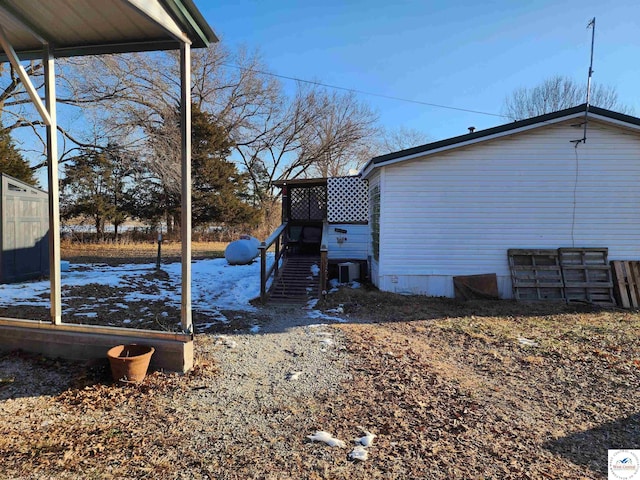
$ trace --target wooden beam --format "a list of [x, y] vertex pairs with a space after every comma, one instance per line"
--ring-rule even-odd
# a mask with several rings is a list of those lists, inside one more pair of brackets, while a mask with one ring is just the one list
[[[101, 359], [106, 363], [106, 351], [116, 345], [133, 343], [153, 346], [156, 350], [151, 361], [151, 368], [182, 372], [190, 370], [193, 366], [193, 340], [188, 336], [172, 338], [158, 335], [154, 337], [141, 335], [141, 331], [134, 329], [116, 328], [106, 332], [106, 327], [91, 329], [72, 328], [82, 326], [54, 326], [47, 324], [41, 325], [37, 322], [13, 320], [9, 322], [0, 320], [0, 352], [6, 352], [18, 349], [41, 354], [53, 358], [59, 357], [78, 360]], [[42, 328], [44, 325], [50, 328]], [[154, 332], [160, 334], [164, 332]]]
[[56, 110], [55, 65], [53, 49], [51, 45], [45, 44], [43, 59], [45, 82], [45, 98], [49, 121], [46, 127], [47, 147], [48, 183], [49, 205], [49, 243], [51, 318], [53, 324], [57, 325], [61, 324], [61, 274], [60, 231], [59, 185], [58, 172], [57, 118]]
[[183, 331], [191, 333], [193, 329], [192, 323], [191, 286], [192, 275], [191, 264], [191, 227], [192, 221], [191, 210], [192, 206], [191, 199], [191, 190], [192, 186], [191, 175], [191, 66], [190, 44], [183, 43], [180, 50], [181, 80], [181, 164], [182, 176], [181, 215], [182, 274], [181, 313], [181, 324]]

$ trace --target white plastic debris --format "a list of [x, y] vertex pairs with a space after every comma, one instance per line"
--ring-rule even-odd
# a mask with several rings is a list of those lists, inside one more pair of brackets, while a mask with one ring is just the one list
[[301, 371], [295, 371], [287, 374], [287, 380], [292, 381], [298, 380], [300, 376], [303, 372]]
[[237, 347], [237, 342], [223, 335], [220, 335], [215, 337], [215, 344], [218, 345], [223, 345], [231, 349], [233, 349]]
[[362, 427], [359, 427], [362, 431], [364, 435], [363, 437], [357, 438], [355, 440], [356, 443], [360, 443], [361, 445], [365, 447], [369, 447], [371, 446], [376, 435], [366, 430]]
[[365, 461], [368, 459], [368, 451], [361, 445], [357, 445], [359, 446], [355, 446], [351, 453], [349, 453], [348, 457], [354, 460]]
[[323, 442], [332, 447], [336, 447], [345, 448], [346, 446], [345, 442], [333, 437], [329, 432], [323, 431], [316, 431], [316, 433], [312, 435], [308, 435], [307, 438], [313, 441]]
[[518, 337], [518, 340], [521, 345], [530, 346], [538, 346], [538, 344], [536, 341], [522, 337]]

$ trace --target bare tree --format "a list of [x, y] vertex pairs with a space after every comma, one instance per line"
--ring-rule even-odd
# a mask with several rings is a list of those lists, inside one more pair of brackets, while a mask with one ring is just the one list
[[[233, 146], [232, 156], [249, 176], [253, 201], [256, 206], [269, 210], [276, 204], [273, 182], [280, 178], [293, 178], [310, 175], [337, 175], [345, 173], [360, 161], [361, 152], [367, 152], [375, 137], [376, 114], [350, 94], [334, 94], [315, 86], [298, 84], [294, 95], [287, 95], [278, 80], [264, 72], [269, 71], [257, 55], [241, 50], [233, 53], [216, 44], [207, 49], [194, 51], [192, 70], [192, 98], [197, 107], [225, 128]], [[179, 119], [176, 115], [180, 94], [178, 59], [176, 53], [152, 53], [77, 58], [67, 62], [69, 90], [78, 98], [97, 98], [96, 102], [86, 104], [92, 120], [101, 130], [106, 138], [133, 151], [157, 177], [168, 194], [178, 194], [180, 182], [179, 153]]]
[[376, 127], [377, 117], [368, 106], [358, 101], [353, 93], [343, 94], [320, 92], [322, 103], [318, 116], [314, 121], [310, 149], [315, 151], [310, 170], [311, 174], [323, 177], [347, 175], [349, 171], [362, 165], [367, 159], [372, 144], [377, 136], [378, 129]]
[[[75, 58], [68, 63], [71, 87], [77, 96], [94, 96], [98, 101], [87, 104], [87, 113], [101, 128], [105, 139], [115, 140], [145, 159], [148, 168], [158, 176], [167, 189], [177, 193], [180, 188], [180, 153], [179, 120], [176, 114], [180, 100], [180, 79], [178, 58], [176, 52]], [[213, 115], [217, 122], [225, 127], [233, 138], [251, 136], [248, 132], [256, 130], [254, 117], [264, 116], [277, 100], [277, 82], [256, 73], [261, 67], [257, 58], [241, 51], [235, 56], [217, 44], [207, 49], [192, 51], [192, 100], [199, 109]], [[241, 68], [225, 68], [224, 64], [236, 64]]]
[[355, 167], [364, 160], [359, 154], [368, 150], [368, 145], [374, 140], [376, 116], [367, 106], [361, 103], [351, 94], [338, 94], [307, 85], [299, 84], [295, 96], [290, 99], [282, 94], [262, 114], [252, 118], [251, 127], [237, 131], [236, 148], [244, 166], [250, 175], [255, 198], [268, 215], [277, 204], [273, 184], [276, 179], [285, 178], [289, 179], [312, 176], [329, 176], [346, 175], [350, 167]]
[[[46, 140], [44, 134], [44, 125], [32, 104], [31, 100], [21, 80], [12, 65], [2, 64], [0, 68], [0, 118], [3, 132], [11, 133], [21, 129], [29, 128], [35, 141], [30, 148], [33, 152], [40, 155], [41, 160], [31, 167], [34, 171], [46, 165]], [[92, 92], [87, 96], [68, 88], [72, 85], [67, 76], [66, 61], [62, 60], [58, 64], [60, 68], [57, 83], [59, 108], [65, 109], [105, 100], [114, 96], [118, 90], [104, 90], [100, 93]], [[64, 125], [65, 120], [74, 119], [74, 115], [66, 111], [67, 115], [59, 115], [58, 131], [62, 134], [59, 156], [62, 163], [70, 156], [85, 148], [92, 148], [94, 144], [70, 129], [68, 125]], [[43, 96], [44, 92], [43, 67], [40, 61], [32, 61], [24, 64], [25, 69], [36, 90]]]
[[[586, 86], [577, 83], [568, 77], [560, 76], [554, 76], [531, 88], [520, 88], [505, 98], [503, 106], [503, 114], [514, 120], [520, 120], [572, 107], [586, 102]], [[630, 110], [620, 102], [615, 88], [609, 86], [593, 85], [589, 104], [600, 107], [625, 113]]]
[[381, 136], [376, 155], [381, 155], [414, 147], [428, 143], [430, 140], [429, 136], [423, 132], [418, 130], [405, 127], [401, 127], [392, 130], [386, 129]]

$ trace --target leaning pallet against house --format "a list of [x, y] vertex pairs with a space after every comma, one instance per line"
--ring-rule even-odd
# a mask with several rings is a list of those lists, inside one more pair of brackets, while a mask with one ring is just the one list
[[640, 305], [640, 261], [610, 261], [613, 274], [614, 293], [619, 306], [626, 308], [638, 308]]

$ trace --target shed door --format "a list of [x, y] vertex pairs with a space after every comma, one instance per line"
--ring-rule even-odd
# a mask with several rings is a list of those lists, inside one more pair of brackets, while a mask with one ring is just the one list
[[3, 282], [18, 281], [43, 275], [48, 272], [48, 236], [47, 197], [29, 189], [9, 184], [3, 200], [4, 205], [2, 219], [3, 223], [2, 236], [2, 267], [1, 278]]

